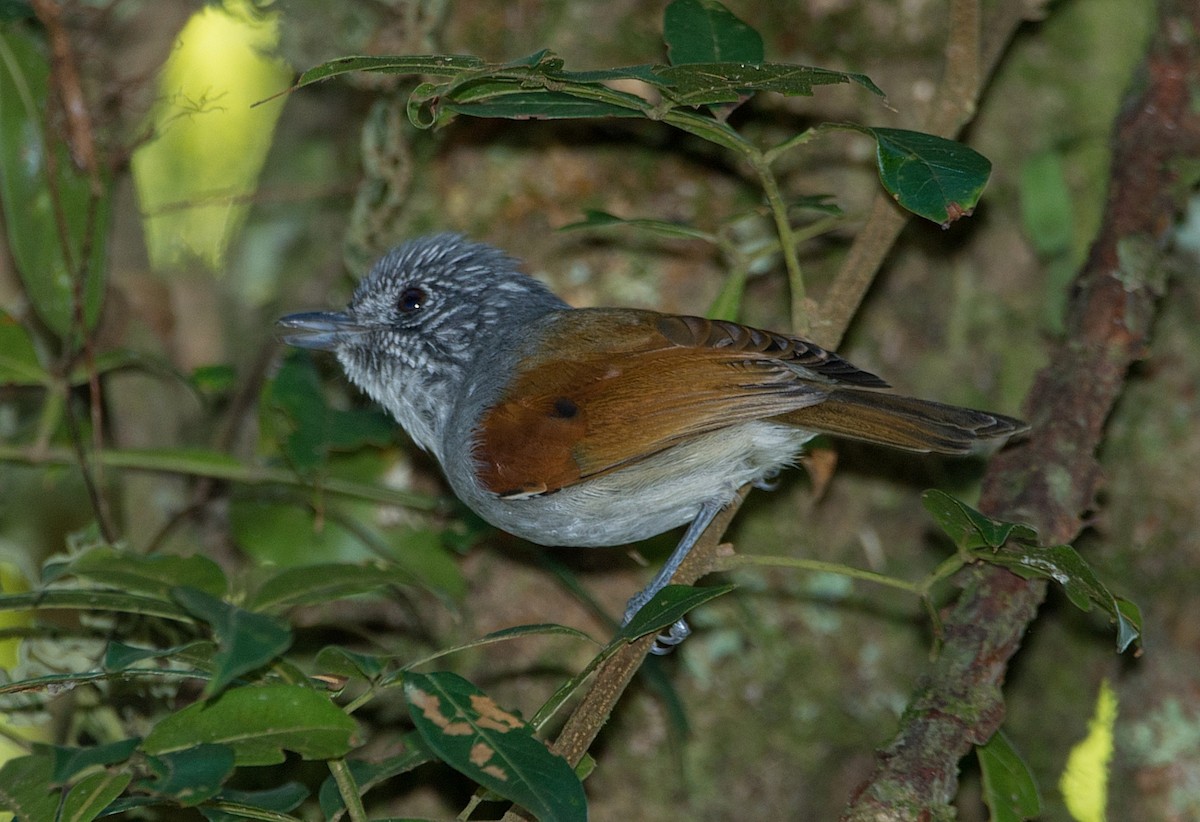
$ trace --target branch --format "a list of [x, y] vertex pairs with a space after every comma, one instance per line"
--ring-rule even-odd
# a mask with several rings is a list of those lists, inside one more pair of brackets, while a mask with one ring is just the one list
[[[1190, 90], [1200, 85], [1200, 44], [1193, 38], [1172, 37], [1172, 32], [1200, 30], [1200, 8], [1186, 0], [1166, 0], [1160, 9], [1159, 28], [1144, 68], [1146, 83], [1127, 104], [1115, 130], [1110, 195], [1100, 233], [1073, 285], [1065, 336], [1038, 377], [1025, 405], [1033, 427], [1027, 443], [998, 455], [988, 466], [980, 508], [992, 517], [1030, 522], [1048, 543], [1070, 542], [1082, 528], [1081, 514], [1093, 504], [1101, 472], [1094, 455], [1102, 439], [1105, 421], [1123, 388], [1129, 366], [1142, 357], [1165, 278], [1159, 267], [1163, 236], [1176, 220], [1185, 194], [1175, 184], [1181, 161], [1200, 153], [1200, 113], [1191, 104]], [[1045, 584], [1027, 581], [990, 566], [976, 571], [946, 622], [944, 651], [926, 674], [893, 741], [878, 755], [875, 771], [851, 801], [843, 820], [942, 818], [956, 793], [958, 761], [976, 745], [986, 741], [1001, 724], [1005, 711], [1001, 690], [1008, 664], [1045, 594]]]

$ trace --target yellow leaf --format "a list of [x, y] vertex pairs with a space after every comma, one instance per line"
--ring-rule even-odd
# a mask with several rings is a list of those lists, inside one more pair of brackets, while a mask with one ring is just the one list
[[1059, 785], [1069, 813], [1076, 822], [1105, 822], [1110, 764], [1113, 751], [1113, 729], [1117, 715], [1118, 699], [1106, 679], [1101, 684], [1093, 716], [1089, 723], [1087, 736], [1072, 749]]
[[158, 269], [196, 263], [219, 271], [228, 245], [245, 219], [283, 102], [282, 98], [251, 109], [252, 104], [280, 90], [292, 79], [288, 65], [270, 55], [279, 40], [278, 13], [258, 12], [248, 0], [229, 0], [223, 4], [203, 6], [185, 25], [159, 78], [160, 101], [150, 116], [154, 137], [133, 156], [132, 171], [144, 219], [146, 240], [153, 266]]

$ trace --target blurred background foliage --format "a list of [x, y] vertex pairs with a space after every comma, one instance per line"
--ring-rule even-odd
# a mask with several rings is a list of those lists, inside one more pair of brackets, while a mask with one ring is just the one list
[[[134, 551], [208, 556], [247, 591], [266, 569], [336, 562], [383, 561], [411, 584], [379, 594], [310, 604], [292, 616], [301, 650], [335, 642], [396, 655], [419, 653], [520, 623], [559, 622], [605, 637], [609, 627], [574, 586], [614, 614], [647, 574], [625, 550], [543, 551], [488, 529], [451, 501], [431, 462], [348, 387], [328, 360], [284, 355], [271, 335], [274, 318], [291, 310], [342, 306], [370, 260], [401, 238], [452, 228], [506, 248], [575, 305], [620, 304], [702, 314], [720, 292], [728, 261], [700, 242], [649, 240], [633, 233], [556, 232], [591, 210], [686, 223], [751, 248], [772, 230], [755, 185], [708, 146], [647, 123], [458, 121], [436, 132], [414, 130], [403, 115], [404, 79], [359, 74], [250, 107], [287, 86], [294, 72], [346, 54], [467, 53], [499, 61], [551, 47], [577, 70], [660, 60], [662, 4], [631, 1], [282, 0], [275, 2], [62, 2], [98, 154], [81, 158], [69, 115], [48, 90], [50, 42], [16, 2], [0, 3], [0, 206], [0, 583], [5, 593], [25, 589], [76, 534], [96, 526]], [[1104, 203], [1110, 129], [1153, 22], [1154, 5], [1132, 0], [1058, 0], [1019, 33], [964, 140], [994, 161], [993, 181], [977, 214], [949, 230], [911, 223], [855, 321], [842, 353], [908, 392], [1017, 414], [1047, 341], [1060, 331], [1065, 285], [1085, 255]], [[750, 570], [733, 575], [740, 589], [696, 614], [697, 635], [662, 665], [675, 693], [635, 688], [601, 737], [604, 764], [587, 781], [594, 818], [833, 818], [895, 726], [930, 642], [917, 601], [828, 575]], [[1105, 624], [1051, 599], [1011, 672], [1008, 733], [1039, 775], [1049, 820], [1071, 818], [1056, 785], [1072, 745], [1085, 736], [1102, 679], [1118, 694], [1110, 818], [1186, 819], [1200, 817], [1200, 644], [1191, 604], [1200, 565], [1197, 298], [1193, 277], [1173, 281], [1153, 346], [1112, 423], [1104, 455], [1109, 489], [1080, 548], [1102, 574], [1121, 581], [1146, 615], [1147, 655], [1133, 663], [1113, 655]], [[918, 129], [940, 74], [946, 19], [943, 0], [813, 0], [785, 3], [728, 3], [763, 34], [771, 58], [868, 74], [888, 94], [886, 104], [854, 87], [829, 87], [811, 99], [762, 95], [736, 116], [743, 134], [772, 143], [822, 120]], [[919, 490], [935, 485], [969, 498], [981, 467], [842, 448], [838, 472], [819, 499], [800, 471], [748, 502], [730, 536], [746, 551], [814, 557], [919, 578], [947, 551], [916, 504]], [[829, 280], [877, 189], [868, 139], [836, 131], [789, 157], [780, 170], [788, 195], [835, 201], [847, 217], [799, 249], [813, 291]], [[531, 712], [592, 650], [545, 636], [459, 654], [447, 663], [508, 705]], [[61, 635], [22, 637], [27, 615], [8, 616], [0, 659], [13, 680], [42, 670], [88, 670], [103, 632], [64, 621]], [[103, 741], [128, 717], [81, 688], [8, 725], [4, 736]], [[463, 787], [447, 771], [398, 785], [378, 812], [448, 816], [461, 807]], [[750, 268], [740, 318], [785, 329], [790, 301], [777, 259]], [[363, 716], [376, 754], [386, 751], [403, 712], [384, 699]], [[94, 488], [82, 481], [71, 439], [126, 456], [89, 460]], [[960, 817], [983, 819], [976, 776], [966, 774]], [[66, 207], [56, 214], [38, 179], [58, 179]], [[1200, 248], [1195, 219], [1181, 228], [1180, 249]], [[657, 558], [672, 539], [638, 548]]]

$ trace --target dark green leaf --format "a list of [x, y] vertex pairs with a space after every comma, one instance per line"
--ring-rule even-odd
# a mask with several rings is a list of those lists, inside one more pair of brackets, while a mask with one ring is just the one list
[[192, 747], [148, 757], [147, 761], [156, 778], [144, 781], [141, 786], [157, 793], [171, 796], [182, 805], [189, 806], [205, 801], [217, 793], [226, 779], [233, 773], [235, 766], [234, 749], [224, 744], [202, 743]]
[[1036, 543], [1037, 535], [1035, 530], [1026, 525], [990, 519], [951, 495], [935, 489], [924, 492], [922, 496], [923, 505], [960, 550], [969, 551], [981, 548], [999, 549], [1010, 539]]
[[26, 19], [34, 17], [34, 13], [31, 6], [27, 0], [0, 0], [0, 22], [12, 22], [17, 20]]
[[293, 467], [303, 473], [311, 472], [325, 464], [331, 451], [352, 451], [368, 444], [383, 445], [391, 440], [396, 430], [396, 424], [379, 409], [336, 409], [329, 407], [325, 401], [318, 376], [310, 357], [302, 351], [293, 351], [287, 358], [266, 391], [266, 407], [282, 413], [291, 423], [282, 444], [283, 450]]
[[381, 563], [365, 565], [337, 564], [310, 565], [282, 570], [262, 585], [248, 605], [256, 610], [281, 610], [286, 608], [377, 592], [386, 586], [411, 586], [413, 580], [411, 575], [402, 569], [384, 567]]
[[987, 743], [975, 749], [982, 772], [984, 800], [991, 814], [991, 822], [1021, 822], [1038, 817], [1041, 813], [1041, 803], [1036, 781], [1028, 765], [1001, 731], [997, 731]]
[[630, 622], [621, 628], [614, 639], [629, 641], [667, 627], [673, 624], [699, 605], [732, 591], [737, 586], [729, 585], [698, 587], [678, 585], [667, 585], [661, 590], [634, 615]]
[[146, 555], [117, 550], [107, 546], [97, 546], [72, 559], [64, 572], [110, 587], [132, 593], [141, 593], [165, 598], [173, 587], [186, 586], [214, 595], [225, 593], [227, 582], [219, 566], [205, 557], [194, 555], [189, 557], [161, 554]]
[[991, 172], [991, 161], [963, 144], [933, 135], [912, 131], [893, 129], [867, 128], [877, 141], [877, 163], [882, 184], [903, 208], [946, 227], [956, 220], [971, 214], [982, 194]]
[[865, 75], [791, 64], [768, 63], [757, 65], [730, 63], [694, 63], [680, 66], [663, 67], [657, 71], [658, 76], [669, 85], [662, 88], [664, 95], [677, 105], [695, 106], [737, 102], [749, 93], [761, 91], [773, 92], [789, 96], [812, 96], [814, 86], [847, 83], [855, 83], [881, 96], [883, 92]]
[[187, 622], [192, 620], [175, 604], [152, 598], [109, 591], [63, 589], [59, 590], [42, 590], [17, 594], [0, 595], [0, 610], [26, 610], [34, 608], [91, 611], [108, 611], [137, 614]]
[[413, 720], [427, 745], [447, 764], [492, 791], [524, 807], [544, 822], [587, 819], [586, 799], [581, 782], [566, 761], [550, 751], [518, 716], [504, 709], [466, 680], [452, 673], [440, 672], [426, 675], [409, 672], [405, 677], [403, 689]]
[[6, 312], [0, 309], [0, 385], [47, 385], [51, 378], [41, 366], [32, 342], [24, 328]]
[[111, 803], [120, 796], [132, 779], [132, 775], [125, 772], [111, 772], [105, 771], [86, 776], [70, 788], [64, 800], [61, 816], [57, 818], [63, 822], [89, 822], [97, 817], [108, 808]]
[[330, 759], [344, 756], [351, 749], [351, 740], [356, 728], [355, 722], [320, 692], [302, 685], [274, 684], [232, 688], [211, 702], [198, 702], [160, 720], [143, 742], [146, 753], [159, 755], [187, 749], [198, 743], [226, 744], [234, 750], [236, 765], [275, 765], [284, 760], [284, 750], [294, 751], [305, 759]]
[[511, 86], [510, 90], [498, 91], [485, 99], [480, 99], [470, 102], [459, 102], [453, 98], [441, 101], [441, 107], [449, 111], [467, 116], [529, 120], [550, 119], [574, 119], [608, 117], [639, 117], [643, 114], [638, 108], [618, 105], [607, 102], [587, 99], [565, 92], [543, 90], [537, 91], [523, 91]]
[[759, 33], [715, 0], [674, 0], [667, 6], [664, 16], [663, 35], [667, 48], [671, 64], [727, 62], [761, 63], [764, 59], [763, 41]]
[[[48, 102], [49, 62], [31, 29], [8, 27], [0, 31], [0, 206], [4, 213], [8, 248], [32, 304], [49, 328], [64, 338], [75, 325], [76, 316], [75, 295], [78, 276], [86, 275], [79, 292], [83, 322], [90, 328], [98, 318], [105, 283], [101, 275], [106, 257], [107, 195], [93, 202], [90, 183], [84, 174], [77, 172], [64, 141], [46, 136], [45, 114], [52, 109]], [[83, 251], [90, 250], [91, 257], [82, 260]], [[57, 155], [47, 158], [47, 146]]]
[[218, 644], [218, 651], [213, 658], [214, 671], [205, 691], [208, 696], [217, 694], [239, 676], [268, 664], [281, 654], [291, 645], [292, 637], [289, 625], [266, 615], [247, 611], [195, 589], [182, 587], [171, 590], [172, 598], [194, 617], [210, 625]]
[[216, 645], [205, 640], [200, 640], [168, 648], [141, 648], [128, 645], [112, 639], [107, 645], [102, 666], [105, 671], [119, 671], [133, 666], [148, 659], [163, 659], [184, 656], [197, 656], [211, 661]]
[[35, 754], [11, 759], [0, 766], [0, 807], [12, 813], [19, 820], [53, 820], [59, 805], [59, 792], [50, 788], [52, 780], [52, 765], [50, 756], [46, 754]]
[[[219, 801], [256, 809], [285, 814], [295, 809], [309, 796], [310, 792], [302, 783], [291, 781], [274, 788], [258, 790], [248, 790], [222, 789], [214, 798]], [[209, 822], [233, 822], [251, 817], [226, 813], [212, 808], [205, 808], [200, 811]]]
[[315, 660], [315, 667], [318, 672], [343, 676], [357, 676], [367, 680], [372, 680], [381, 675], [387, 666], [382, 656], [352, 652], [340, 646], [327, 646], [319, 651]]
[[1045, 547], [1021, 545], [984, 557], [988, 561], [1005, 567], [1027, 578], [1043, 578], [1058, 582], [1071, 602], [1085, 612], [1095, 605], [1104, 610], [1118, 624], [1118, 652], [1123, 652], [1129, 645], [1140, 637], [1140, 613], [1134, 605], [1126, 600], [1122, 606], [1074, 548], [1068, 545], [1058, 545]]
[[[83, 771], [89, 768], [109, 765], [126, 761], [142, 740], [135, 737], [103, 745], [84, 748], [52, 745], [44, 748], [50, 752], [53, 764], [52, 781], [55, 785], [66, 783]], [[38, 746], [39, 752], [44, 746]]]

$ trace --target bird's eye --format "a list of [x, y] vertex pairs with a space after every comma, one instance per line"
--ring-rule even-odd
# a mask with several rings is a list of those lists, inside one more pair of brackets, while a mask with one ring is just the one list
[[423, 288], [415, 286], [411, 286], [404, 289], [400, 294], [397, 300], [397, 307], [401, 313], [409, 314], [417, 312], [425, 306], [428, 300], [428, 294]]

